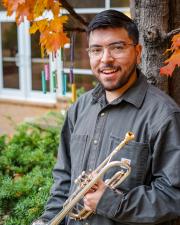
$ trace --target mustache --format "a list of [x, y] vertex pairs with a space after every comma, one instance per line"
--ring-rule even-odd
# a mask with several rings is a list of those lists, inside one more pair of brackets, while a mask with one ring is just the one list
[[99, 72], [103, 72], [101, 71], [108, 69], [115, 70], [119, 70], [122, 68], [120, 66], [116, 66], [111, 64], [107, 64], [105, 65], [100, 68], [99, 67]]

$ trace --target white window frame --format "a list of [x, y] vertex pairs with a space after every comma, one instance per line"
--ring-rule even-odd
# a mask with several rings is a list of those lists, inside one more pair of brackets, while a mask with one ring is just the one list
[[[28, 21], [24, 21], [24, 22], [20, 24], [17, 28], [18, 38], [18, 44], [17, 42], [18, 50], [18, 55], [17, 62], [19, 65], [19, 89], [3, 88], [3, 76], [2, 61], [0, 61], [0, 99], [8, 99], [24, 101], [28, 102], [47, 103], [56, 103], [56, 94], [54, 93], [53, 92], [51, 87], [49, 92], [47, 94], [43, 94], [42, 91], [36, 91], [32, 90], [32, 85], [31, 78], [32, 80], [31, 59], [31, 43], [29, 31], [29, 26], [30, 26]], [[2, 21], [3, 22], [15, 22], [15, 15], [8, 17], [5, 12], [0, 12], [0, 25]], [[0, 57], [2, 60], [2, 46], [1, 33], [0, 34]], [[50, 59], [49, 62], [50, 64]], [[1, 32], [1, 28], [0, 31]]]

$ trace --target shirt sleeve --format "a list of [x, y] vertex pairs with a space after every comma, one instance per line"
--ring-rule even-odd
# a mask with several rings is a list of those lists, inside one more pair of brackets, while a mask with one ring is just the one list
[[[45, 210], [43, 214], [40, 218], [48, 222], [58, 214], [62, 208], [64, 203], [68, 197], [69, 190], [70, 186], [71, 176], [70, 172], [71, 170], [71, 166], [70, 153], [69, 155], [70, 148], [69, 146], [72, 129], [72, 125], [67, 112], [67, 115], [62, 129], [60, 145], [58, 151], [58, 155], [56, 164], [53, 170], [53, 173], [54, 183], [51, 189], [50, 196], [45, 207]], [[63, 225], [65, 224], [64, 220], [61, 224]]]
[[150, 185], [143, 185], [135, 187], [127, 193], [122, 193], [107, 187], [97, 206], [96, 213], [102, 215], [119, 222], [125, 222], [141, 224], [145, 223], [147, 224], [158, 223], [175, 219], [180, 218], [180, 113], [178, 112], [169, 116], [155, 127], [154, 128], [153, 137], [151, 141], [153, 145], [151, 171], [151, 180]]

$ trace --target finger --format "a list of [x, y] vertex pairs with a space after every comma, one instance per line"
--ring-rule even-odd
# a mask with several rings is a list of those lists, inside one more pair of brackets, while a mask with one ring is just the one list
[[87, 193], [91, 193], [95, 192], [98, 188], [98, 185], [96, 184], [92, 186], [87, 192]]
[[83, 198], [84, 204], [84, 208], [88, 211], [92, 211], [92, 209], [90, 204], [87, 198], [85, 197]]

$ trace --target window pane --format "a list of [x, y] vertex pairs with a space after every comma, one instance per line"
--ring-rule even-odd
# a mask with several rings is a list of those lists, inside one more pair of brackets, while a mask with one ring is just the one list
[[129, 0], [111, 0], [111, 7], [129, 7]]
[[[41, 75], [41, 71], [44, 70], [44, 63], [32, 63], [32, 90], [39, 91], [43, 90], [42, 89]], [[49, 81], [46, 81], [46, 90], [49, 91], [50, 89], [49, 87], [50, 83]]]
[[[95, 77], [93, 76], [95, 75], [86, 75], [80, 74], [76, 74], [74, 75], [75, 79], [75, 82], [77, 90], [77, 95], [79, 95], [83, 93], [81, 92], [85, 92], [92, 89], [93, 88], [94, 88], [97, 83], [97, 81]], [[71, 92], [71, 84], [68, 82], [67, 85], [67, 92]], [[67, 80], [69, 81], [69, 74], [66, 73], [67, 77]]]
[[[75, 40], [74, 53], [74, 68], [87, 69], [91, 68], [90, 67], [89, 62], [89, 58], [86, 49], [88, 46], [86, 32], [76, 32]], [[67, 24], [66, 25], [67, 29], [70, 28], [82, 28], [82, 25], [80, 24], [70, 16], [70, 17]], [[70, 49], [68, 48], [66, 49], [64, 49], [64, 66], [66, 67], [70, 67]], [[96, 15], [94, 14], [81, 14], [82, 17], [88, 22]]]
[[19, 70], [18, 66], [19, 66], [18, 58], [18, 54], [17, 49], [18, 51], [17, 40], [17, 27], [15, 23], [1, 23], [2, 41], [2, 53], [3, 73], [3, 87], [6, 88], [10, 88], [19, 89]]
[[41, 52], [40, 43], [39, 45], [40, 41], [40, 36], [39, 32], [35, 32], [37, 33], [31, 35], [31, 54], [32, 58], [41, 58]]
[[[74, 68], [87, 69], [91, 68], [90, 67], [89, 62], [89, 58], [86, 50], [87, 46], [87, 41], [86, 34], [84, 33], [77, 33], [76, 36], [75, 40], [74, 53]], [[67, 68], [71, 67], [70, 66], [70, 48], [65, 48], [64, 51], [64, 66]]]
[[[41, 54], [39, 42], [39, 33], [34, 33], [36, 34], [31, 35], [31, 47], [32, 65], [32, 90], [42, 90], [41, 73], [42, 70], [44, 70], [44, 64], [49, 61], [46, 55], [42, 60]], [[49, 81], [46, 81], [47, 91], [49, 91]]]
[[68, 3], [71, 4], [72, 7], [77, 8], [98, 8], [105, 7], [105, 0], [95, 0], [97, 1], [91, 0], [68, 0]]

